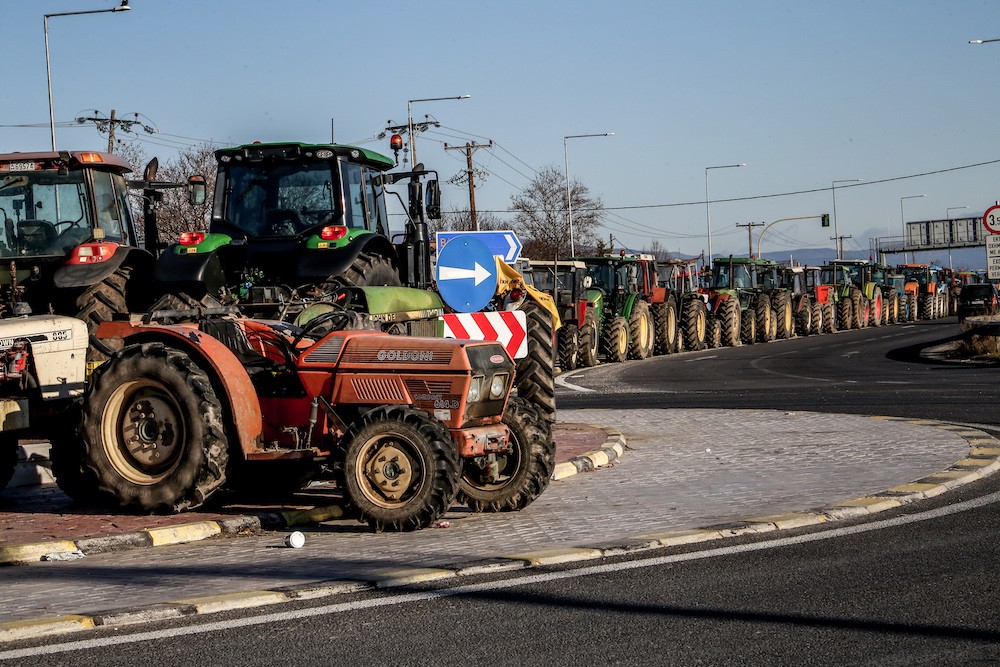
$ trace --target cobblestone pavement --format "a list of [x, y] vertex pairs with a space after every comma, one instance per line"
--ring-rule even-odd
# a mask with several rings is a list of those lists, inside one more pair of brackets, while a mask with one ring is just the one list
[[237, 537], [220, 537], [194, 543], [97, 555], [70, 562], [44, 562], [0, 569], [0, 585], [4, 591], [0, 621], [141, 606], [224, 592], [257, 591], [318, 581], [363, 578], [401, 568], [442, 566], [557, 548], [623, 542], [631, 537], [670, 530], [701, 527], [747, 518], [814, 508], [880, 491], [939, 472], [970, 454], [970, 442], [957, 431], [934, 427], [931, 423], [800, 412], [662, 409], [658, 410], [561, 410], [561, 421], [601, 425], [622, 431], [628, 444], [624, 456], [614, 465], [553, 482], [538, 500], [520, 513], [488, 515], [454, 509], [445, 516], [449, 526], [402, 534], [372, 534], [366, 527], [349, 520], [330, 521], [306, 530], [305, 548], [284, 548], [281, 534], [269, 533]]

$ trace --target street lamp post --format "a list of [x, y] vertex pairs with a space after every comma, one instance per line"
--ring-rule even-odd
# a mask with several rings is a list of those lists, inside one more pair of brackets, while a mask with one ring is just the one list
[[570, 253], [571, 257], [575, 256], [575, 242], [572, 212], [571, 189], [569, 177], [568, 146], [568, 140], [577, 138], [600, 137], [613, 136], [615, 132], [606, 132], [604, 133], [598, 133], [571, 135], [564, 136], [564, 162], [566, 186], [568, 224], [570, 236], [570, 242], [571, 246]]
[[[901, 223], [903, 236], [903, 250], [904, 248], [903, 257], [905, 263], [905, 248], [907, 244], [906, 225], [903, 210], [903, 201], [907, 199], [922, 198], [926, 196], [924, 193], [920, 195], [904, 196], [900, 198]], [[916, 257], [914, 252], [911, 259]]]
[[705, 168], [705, 191], [707, 227], [707, 262], [710, 266], [712, 262], [712, 237], [710, 211], [709, 180], [709, 170], [718, 169], [744, 167], [745, 163], [738, 164], [711, 166]]
[[127, 11], [131, 9], [128, 4], [128, 0], [123, 0], [119, 6], [109, 9], [68, 12], [45, 14], [43, 17], [43, 26], [46, 66], [50, 126], [51, 144], [52, 151], [56, 151], [56, 139], [50, 62], [48, 30], [48, 19], [52, 17]]
[[411, 108], [413, 103], [434, 101], [455, 100], [469, 99], [472, 95], [462, 95], [458, 96], [413, 99], [407, 101], [407, 130], [409, 134], [411, 167], [415, 168], [417, 164], [416, 153], [416, 143], [415, 139]]
[[859, 182], [863, 179], [843, 179], [832, 181], [833, 214], [835, 241], [837, 252], [837, 260], [843, 259], [842, 254], [842, 245], [839, 233], [836, 209], [836, 187], [837, 183], [842, 183]]

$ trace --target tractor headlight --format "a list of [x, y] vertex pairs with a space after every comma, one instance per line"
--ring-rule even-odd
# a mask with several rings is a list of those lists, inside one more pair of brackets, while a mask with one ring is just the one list
[[509, 376], [505, 373], [499, 373], [494, 375], [490, 383], [489, 398], [492, 400], [496, 400], [502, 398], [506, 390]]
[[472, 376], [467, 396], [467, 402], [472, 403], [478, 402], [481, 397], [484, 380], [484, 376]]

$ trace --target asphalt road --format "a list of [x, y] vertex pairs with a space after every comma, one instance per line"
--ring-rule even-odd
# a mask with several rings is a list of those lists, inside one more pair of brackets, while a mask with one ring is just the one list
[[[96, 631], [81, 640], [48, 640], [0, 647], [0, 663], [63, 665], [293, 664], [298, 665], [360, 664], [509, 665], [647, 664], [666, 665], [1000, 665], [1000, 578], [996, 566], [996, 538], [1000, 533], [1000, 481], [991, 478], [932, 499], [880, 514], [869, 522], [783, 532], [587, 563], [584, 567], [551, 567], [463, 580], [459, 587], [394, 590], [248, 612], [195, 618], [147, 627]], [[740, 407], [880, 414], [976, 423], [996, 434], [996, 368], [922, 360], [918, 350], [944, 341], [957, 331], [953, 319], [740, 348], [691, 353], [571, 374], [568, 382], [598, 391], [559, 390], [562, 407], [605, 407], [626, 400], [630, 407]]]

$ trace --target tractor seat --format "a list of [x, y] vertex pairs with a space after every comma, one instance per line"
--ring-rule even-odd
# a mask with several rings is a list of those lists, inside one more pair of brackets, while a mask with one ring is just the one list
[[50, 222], [43, 220], [21, 220], [17, 224], [19, 246], [30, 253], [37, 253], [50, 249], [57, 237], [57, 233], [54, 225]]

